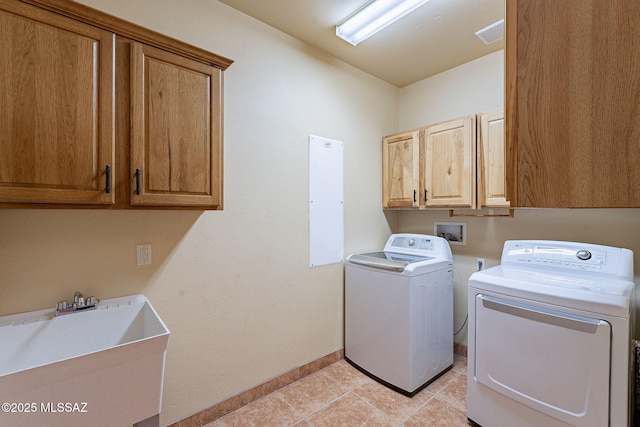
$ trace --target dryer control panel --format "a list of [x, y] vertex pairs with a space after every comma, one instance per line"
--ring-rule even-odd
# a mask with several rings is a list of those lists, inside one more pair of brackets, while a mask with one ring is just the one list
[[522, 240], [524, 241], [507, 241], [504, 245], [501, 264], [506, 265], [518, 265], [530, 267], [536, 266], [556, 269], [592, 271], [618, 276], [622, 279], [633, 279], [633, 252], [627, 249], [582, 243], [555, 241]]

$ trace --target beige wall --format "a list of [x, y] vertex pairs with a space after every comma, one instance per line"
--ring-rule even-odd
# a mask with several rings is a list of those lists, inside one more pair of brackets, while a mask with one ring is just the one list
[[400, 89], [399, 119], [400, 130], [407, 130], [501, 107], [504, 105], [504, 51], [500, 50], [465, 64]]
[[[381, 246], [397, 222], [397, 215], [381, 212], [381, 136], [398, 130], [398, 89], [305, 45], [214, 0], [82, 0], [89, 5], [235, 60], [225, 75], [225, 210], [220, 212], [60, 210], [0, 210], [0, 315], [53, 307], [58, 299], [70, 299], [75, 289], [102, 298], [145, 293], [171, 331], [168, 347], [161, 424], [166, 424], [182, 418], [291, 369], [343, 347], [343, 265], [308, 268], [308, 136], [312, 134], [344, 141], [345, 254]], [[135, 244], [152, 243], [153, 265], [140, 267], [135, 266]]]
[[[309, 361], [343, 347], [343, 265], [308, 268], [307, 137], [312, 134], [344, 141], [345, 172], [345, 254], [380, 248], [392, 230], [432, 234], [433, 221], [449, 220], [445, 212], [381, 212], [381, 136], [402, 130], [501, 105], [502, 57], [497, 53], [399, 90], [212, 0], [82, 0], [89, 5], [236, 60], [225, 74], [225, 210], [220, 212], [60, 210], [0, 210], [0, 315], [52, 307], [57, 300], [70, 298], [75, 289], [104, 298], [140, 293], [147, 295], [171, 331], [167, 359], [161, 424], [170, 423]], [[523, 210], [512, 219], [468, 219], [469, 243], [464, 247], [453, 247], [455, 266], [455, 325], [459, 327], [466, 313], [466, 286], [477, 256], [486, 258], [489, 266], [497, 264], [503, 241], [508, 238], [554, 238], [626, 246], [640, 254], [638, 210], [541, 211]], [[135, 243], [152, 243], [154, 264], [138, 268], [135, 264]], [[456, 341], [466, 343], [465, 331]]]
[[[504, 241], [510, 239], [540, 239], [573, 241], [623, 247], [633, 250], [635, 255], [636, 284], [640, 270], [640, 209], [600, 209], [580, 210], [558, 209], [518, 209], [513, 218], [450, 218], [447, 211], [399, 212], [399, 225], [392, 231], [433, 234], [433, 222], [467, 222], [467, 246], [451, 245], [454, 261], [454, 327], [456, 331], [463, 323], [467, 313], [468, 278], [475, 271], [477, 258], [485, 258], [487, 267], [498, 265]], [[409, 129], [503, 106], [504, 64], [503, 51], [499, 51], [406, 87], [400, 90], [400, 129]], [[466, 327], [455, 338], [455, 342], [467, 344]], [[584, 175], [590, 177], [590, 170]]]

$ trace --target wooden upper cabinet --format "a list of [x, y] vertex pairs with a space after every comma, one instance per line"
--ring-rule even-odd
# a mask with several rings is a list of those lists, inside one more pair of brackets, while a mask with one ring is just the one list
[[478, 130], [477, 141], [477, 160], [478, 168], [477, 173], [478, 177], [477, 188], [477, 205], [478, 209], [491, 208], [509, 208], [510, 204], [506, 199], [505, 158], [505, 142], [504, 109], [500, 109], [477, 114], [477, 126]]
[[550, 208], [573, 207], [640, 207], [640, 110], [638, 102], [640, 94], [640, 1], [634, 0], [506, 0], [506, 76], [507, 90], [506, 105], [508, 197], [513, 207], [545, 207]]
[[424, 184], [422, 197], [425, 207], [446, 207], [475, 208], [476, 188], [475, 116], [466, 116], [461, 118], [429, 126], [424, 129], [424, 139], [423, 154], [424, 164], [421, 168], [422, 180]]
[[1, 1], [0, 6], [0, 197], [0, 202], [13, 202], [83, 204], [112, 204], [115, 199], [108, 182], [114, 175], [114, 82], [114, 34], [44, 10], [15, 1]]
[[476, 208], [476, 115], [471, 115], [389, 136], [383, 138], [383, 209], [418, 208]]
[[131, 52], [131, 136], [131, 157], [132, 205], [167, 206], [176, 205], [221, 208], [222, 200], [222, 126], [221, 119], [222, 97], [222, 71], [218, 68], [140, 43], [133, 42]]
[[383, 208], [391, 209], [398, 208], [411, 208], [419, 206], [418, 198], [419, 180], [419, 131], [412, 131], [389, 136], [383, 138]]
[[94, 207], [125, 208], [142, 206], [205, 209], [222, 209], [223, 169], [222, 95], [223, 73], [234, 61], [74, 2], [66, 0], [0, 0], [0, 207]]

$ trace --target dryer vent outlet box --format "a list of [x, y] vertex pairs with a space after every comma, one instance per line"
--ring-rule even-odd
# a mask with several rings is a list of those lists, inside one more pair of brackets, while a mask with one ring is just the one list
[[467, 237], [466, 229], [467, 223], [445, 222], [434, 222], [434, 235], [444, 238], [448, 241], [450, 245], [466, 245], [466, 235]]

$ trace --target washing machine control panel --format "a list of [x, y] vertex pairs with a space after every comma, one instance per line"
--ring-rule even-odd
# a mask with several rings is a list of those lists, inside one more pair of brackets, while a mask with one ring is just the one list
[[426, 250], [430, 251], [434, 250], [434, 240], [431, 238], [414, 236], [410, 236], [394, 235], [386, 245], [392, 248], [414, 249], [421, 250]]
[[452, 261], [452, 254], [448, 242], [442, 237], [420, 234], [400, 233], [402, 234], [392, 234], [388, 239], [384, 247], [383, 252], [390, 252], [407, 254], [425, 257], [434, 257], [443, 258]]

